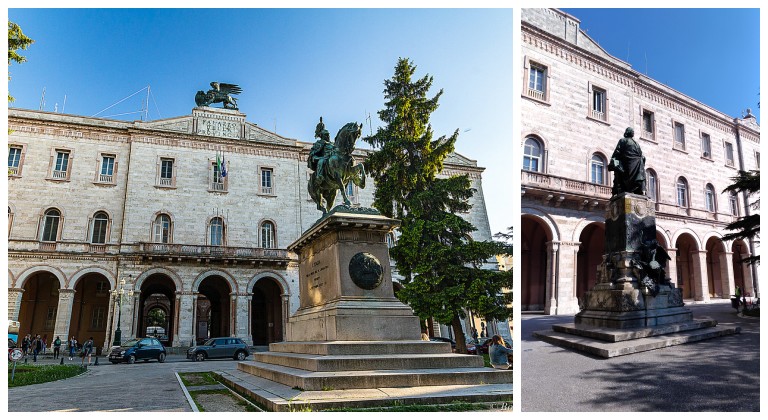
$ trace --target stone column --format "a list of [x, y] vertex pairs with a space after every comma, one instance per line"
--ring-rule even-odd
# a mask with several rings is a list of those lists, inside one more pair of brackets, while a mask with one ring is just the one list
[[175, 347], [188, 346], [195, 341], [193, 326], [195, 322], [194, 315], [194, 309], [196, 302], [196, 295], [192, 292], [181, 292], [177, 291], [175, 299], [176, 323], [173, 345]]
[[692, 284], [696, 284], [696, 288], [694, 296], [695, 300], [706, 302], [710, 300], [706, 258], [708, 253], [705, 251], [692, 251], [691, 256], [693, 263]]
[[722, 284], [722, 298], [727, 299], [735, 293], [735, 283], [732, 258], [733, 254], [732, 252], [723, 252], [719, 254], [720, 268], [720, 273]]
[[59, 298], [57, 310], [56, 321], [54, 330], [53, 339], [57, 336], [62, 337], [68, 337], [69, 333], [72, 312], [75, 293], [75, 289], [59, 289]]
[[18, 321], [22, 299], [24, 289], [20, 288], [8, 288], [8, 320]]
[[678, 283], [677, 270], [677, 248], [667, 248], [666, 250], [671, 260], [668, 263], [667, 277], [671, 279], [672, 284], [676, 287], [681, 287]]
[[252, 305], [253, 293], [247, 293], [246, 304], [247, 320], [245, 324], [246, 325], [245, 330], [245, 334], [242, 336], [247, 345], [252, 346], [253, 342], [251, 326], [252, 322]]
[[545, 314], [553, 315], [557, 313], [557, 278], [558, 256], [559, 243], [553, 242], [548, 242], [547, 244], [546, 275], [545, 298]]
[[237, 303], [235, 315], [237, 328], [235, 330], [235, 336], [242, 338], [247, 344], [251, 345], [253, 343], [249, 343], [249, 339], [251, 339], [249, 331], [251, 293], [241, 293], [236, 296], [237, 300]]
[[281, 294], [282, 304], [281, 312], [282, 314], [282, 341], [286, 341], [286, 330], [289, 317], [290, 313], [289, 300], [289, 294]]
[[232, 292], [230, 295], [230, 313], [228, 314], [229, 318], [229, 329], [228, 336], [237, 336], [237, 332], [238, 324], [237, 320], [238, 306], [238, 297], [236, 292]]
[[[744, 280], [744, 289], [743, 294], [755, 297], [755, 291], [753, 281], [752, 270], [749, 264], [742, 262], [742, 269]], [[742, 260], [749, 258], [752, 254], [746, 253], [741, 255]]]
[[191, 343], [195, 344], [197, 343], [196, 339], [197, 335], [197, 305], [199, 296], [199, 292], [193, 292], [192, 299], [191, 317], [192, 319], [192, 334]]
[[128, 334], [128, 338], [136, 338], [138, 335], [139, 318], [142, 316], [139, 312], [140, 307], [141, 299], [140, 291], [134, 291], [133, 298], [130, 302], [129, 306], [128, 319], [129, 324]]
[[115, 328], [114, 323], [116, 318], [115, 311], [114, 296], [110, 292], [109, 299], [106, 324], [108, 328], [105, 338], [105, 341], [103, 345], [103, 353], [108, 353], [106, 349], [110, 349], [114, 340], [114, 336]]
[[574, 314], [579, 312], [578, 297], [576, 296], [577, 284], [577, 255], [580, 243], [578, 242], [559, 242], [559, 257], [557, 283], [557, 307], [556, 314]]

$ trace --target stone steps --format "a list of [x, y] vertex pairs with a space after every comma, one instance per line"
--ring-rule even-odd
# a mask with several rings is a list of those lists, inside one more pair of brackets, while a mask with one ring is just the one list
[[404, 340], [402, 341], [318, 341], [296, 342], [277, 342], [269, 345], [270, 352], [324, 355], [368, 355], [391, 354], [430, 354], [451, 353], [450, 343], [415, 340]]
[[357, 371], [316, 372], [254, 361], [238, 362], [238, 370], [256, 376], [303, 390], [312, 391], [321, 390], [362, 389], [389, 387], [421, 387], [425, 386], [487, 384], [512, 383], [512, 371], [480, 367], [464, 368], [432, 369], [367, 370]]
[[741, 327], [731, 327], [714, 326], [710, 327], [688, 330], [615, 342], [606, 341], [586, 336], [551, 330], [533, 332], [534, 336], [548, 343], [598, 356], [604, 358], [608, 358], [657, 349], [677, 345], [728, 335], [739, 333]]
[[567, 324], [557, 324], [552, 326], [553, 330], [560, 332], [594, 338], [599, 340], [611, 342], [617, 342], [692, 330], [717, 326], [717, 321], [708, 318], [704, 319], [695, 319], [691, 321], [648, 327], [626, 328], [617, 328], [599, 327], [573, 323]]
[[511, 378], [509, 383], [493, 384], [449, 385], [429, 386], [312, 391], [298, 390], [286, 385], [255, 376], [239, 370], [216, 372], [229, 387], [233, 388], [255, 400], [268, 410], [277, 412], [298, 411], [309, 409], [313, 411], [346, 408], [381, 407], [399, 405], [422, 404], [445, 404], [457, 401], [472, 402], [493, 402], [493, 408], [511, 410], [513, 393]]
[[255, 360], [259, 362], [295, 368], [310, 371], [352, 371], [375, 370], [420, 369], [483, 368], [483, 357], [449, 353], [445, 354], [389, 354], [367, 355], [337, 355], [330, 356], [311, 354], [268, 352], [268, 353], [255, 353]]

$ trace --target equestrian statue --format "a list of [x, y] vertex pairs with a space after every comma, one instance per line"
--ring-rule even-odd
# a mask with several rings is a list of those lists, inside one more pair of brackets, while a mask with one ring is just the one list
[[326, 129], [321, 117], [315, 131], [315, 138], [318, 138], [311, 150], [308, 159], [308, 167], [314, 171], [310, 176], [308, 183], [308, 193], [319, 209], [324, 215], [331, 211], [336, 197], [337, 191], [341, 191], [344, 205], [351, 206], [345, 187], [350, 182], [361, 188], [365, 188], [365, 171], [362, 163], [356, 163], [352, 156], [356, 140], [361, 136], [362, 124], [350, 122], [343, 126], [338, 132], [333, 142], [330, 141], [330, 134]]
[[199, 91], [196, 93], [195, 100], [197, 106], [208, 106], [214, 103], [223, 103], [223, 108], [237, 110], [237, 99], [230, 95], [241, 94], [242, 90], [238, 85], [218, 82], [210, 82], [211, 88], [207, 92]]

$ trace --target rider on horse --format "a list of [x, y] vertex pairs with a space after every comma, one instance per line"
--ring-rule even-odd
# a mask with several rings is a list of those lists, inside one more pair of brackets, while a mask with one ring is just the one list
[[322, 171], [325, 163], [332, 153], [335, 146], [330, 140], [330, 133], [326, 130], [321, 116], [320, 121], [317, 125], [315, 132], [315, 138], [318, 138], [311, 150], [308, 159], [308, 167], [320, 176], [324, 175]]

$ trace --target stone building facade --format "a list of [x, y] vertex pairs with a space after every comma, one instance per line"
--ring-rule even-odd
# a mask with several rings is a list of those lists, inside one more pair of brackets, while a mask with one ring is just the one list
[[611, 194], [612, 174], [606, 169], [613, 150], [626, 128], [631, 126], [646, 158], [647, 193], [656, 205], [657, 240], [672, 257], [666, 272], [683, 291], [685, 299], [700, 301], [730, 297], [738, 284], [751, 297], [759, 292], [756, 268], [739, 262], [744, 257], [758, 252], [759, 241], [724, 241], [725, 225], [753, 211], [746, 196], [722, 193], [738, 170], [759, 169], [760, 128], [751, 113], [741, 118], [730, 117], [632, 69], [630, 65], [610, 55], [581, 30], [579, 19], [556, 9], [523, 9], [521, 14], [522, 58], [521, 142], [522, 236], [520, 301], [522, 310], [542, 310], [549, 314], [573, 314], [579, 311], [579, 298], [594, 285], [604, 249], [604, 212]]
[[[146, 122], [128, 122], [10, 108], [8, 219], [8, 279], [9, 319], [21, 321], [20, 334], [38, 333], [49, 338], [75, 336], [81, 343], [92, 335], [99, 347], [109, 348], [119, 324], [122, 338], [156, 335], [169, 346], [186, 346], [210, 336], [235, 335], [257, 345], [283, 340], [288, 316], [299, 307], [297, 258], [285, 249], [321, 216], [305, 189], [310, 172], [305, 163], [312, 144], [279, 136], [250, 122], [238, 111], [198, 106], [187, 116]], [[481, 183], [482, 170], [475, 161], [454, 153], [446, 163], [444, 174], [469, 174], [477, 191], [472, 200], [473, 210], [465, 216], [477, 227], [475, 240], [491, 239]], [[349, 190], [353, 203], [369, 207], [373, 200], [373, 188], [359, 190], [352, 185]], [[227, 174], [222, 177], [216, 159], [223, 159]], [[363, 159], [366, 151], [356, 150], [357, 158]], [[149, 319], [150, 311], [161, 317]], [[310, 134], [315, 122], [308, 122]]]

